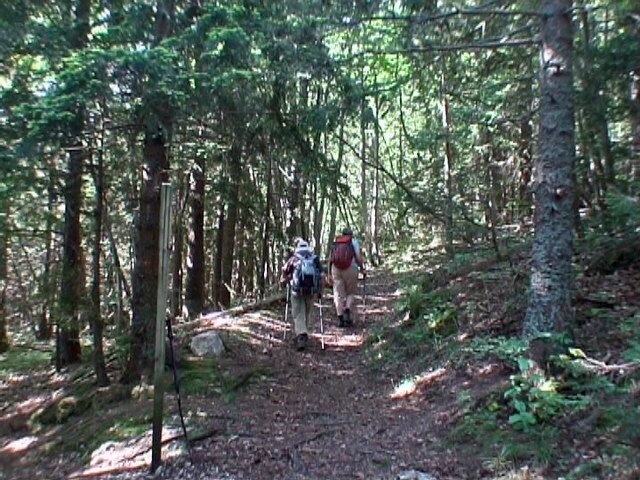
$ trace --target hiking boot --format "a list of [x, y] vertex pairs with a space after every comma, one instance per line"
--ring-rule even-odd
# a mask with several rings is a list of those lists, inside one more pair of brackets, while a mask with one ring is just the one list
[[344, 328], [347, 326], [343, 315], [338, 315], [338, 319], [339, 321], [338, 325], [340, 328]]
[[296, 348], [298, 351], [302, 351], [306, 348], [308, 341], [308, 334], [304, 333], [297, 336], [295, 344], [296, 344]]
[[350, 309], [346, 309], [345, 311], [344, 318], [344, 322], [346, 327], [351, 327], [353, 324], [353, 319], [351, 318]]

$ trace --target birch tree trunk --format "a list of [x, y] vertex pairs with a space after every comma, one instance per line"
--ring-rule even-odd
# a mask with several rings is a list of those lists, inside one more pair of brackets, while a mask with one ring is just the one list
[[541, 88], [539, 149], [534, 168], [535, 213], [534, 217], [535, 235], [533, 248], [530, 295], [523, 330], [525, 338], [532, 338], [541, 332], [563, 331], [573, 318], [571, 302], [573, 287], [573, 275], [572, 268], [575, 182], [574, 178], [575, 144], [573, 83], [573, 29], [571, 21], [572, 0], [544, 0], [542, 6], [543, 19], [541, 61]]

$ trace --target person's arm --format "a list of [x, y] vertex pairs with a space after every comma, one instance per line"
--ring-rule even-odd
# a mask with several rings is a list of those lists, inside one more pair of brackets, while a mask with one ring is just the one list
[[280, 281], [283, 283], [290, 281], [293, 269], [294, 258], [296, 257], [292, 256], [286, 261], [282, 269]]

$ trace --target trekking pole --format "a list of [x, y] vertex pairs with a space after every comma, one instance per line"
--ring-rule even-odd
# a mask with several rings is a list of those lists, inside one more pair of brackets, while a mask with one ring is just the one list
[[363, 311], [363, 323], [365, 322], [366, 318], [366, 281], [367, 275], [366, 277], [366, 272], [363, 272], [363, 307], [362, 305]]
[[288, 314], [290, 291], [290, 286], [291, 285], [287, 284], [286, 296], [285, 317], [285, 324], [284, 328], [283, 341], [286, 341], [287, 334], [288, 328]]
[[187, 451], [190, 456], [191, 453], [190, 448], [190, 444], [187, 433], [182, 407], [180, 388], [180, 380], [177, 368], [174, 350], [174, 337], [171, 324], [171, 320], [168, 316], [166, 319], [167, 334], [169, 341], [170, 354], [174, 380], [174, 385], [177, 398], [178, 409], [185, 442]]
[[322, 307], [322, 296], [320, 296], [319, 299], [320, 320], [321, 343], [321, 347], [323, 351], [325, 349], [324, 338], [323, 318]]

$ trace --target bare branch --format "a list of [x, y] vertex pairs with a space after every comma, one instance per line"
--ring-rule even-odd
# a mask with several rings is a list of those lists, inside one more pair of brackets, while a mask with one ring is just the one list
[[539, 17], [543, 15], [538, 11], [522, 10], [489, 9], [477, 8], [479, 9], [455, 9], [451, 11], [433, 15], [420, 14], [416, 15], [390, 15], [363, 17], [348, 22], [347, 26], [353, 26], [361, 23], [377, 21], [400, 22], [405, 22], [424, 23], [442, 20], [456, 16], [522, 16]]
[[354, 55], [372, 54], [375, 55], [389, 55], [404, 54], [426, 52], [441, 52], [452, 51], [494, 49], [519, 47], [528, 46], [539, 45], [539, 40], [532, 38], [526, 38], [528, 39], [498, 40], [476, 43], [453, 45], [437, 45], [402, 49], [382, 50], [372, 50], [368, 49]]

